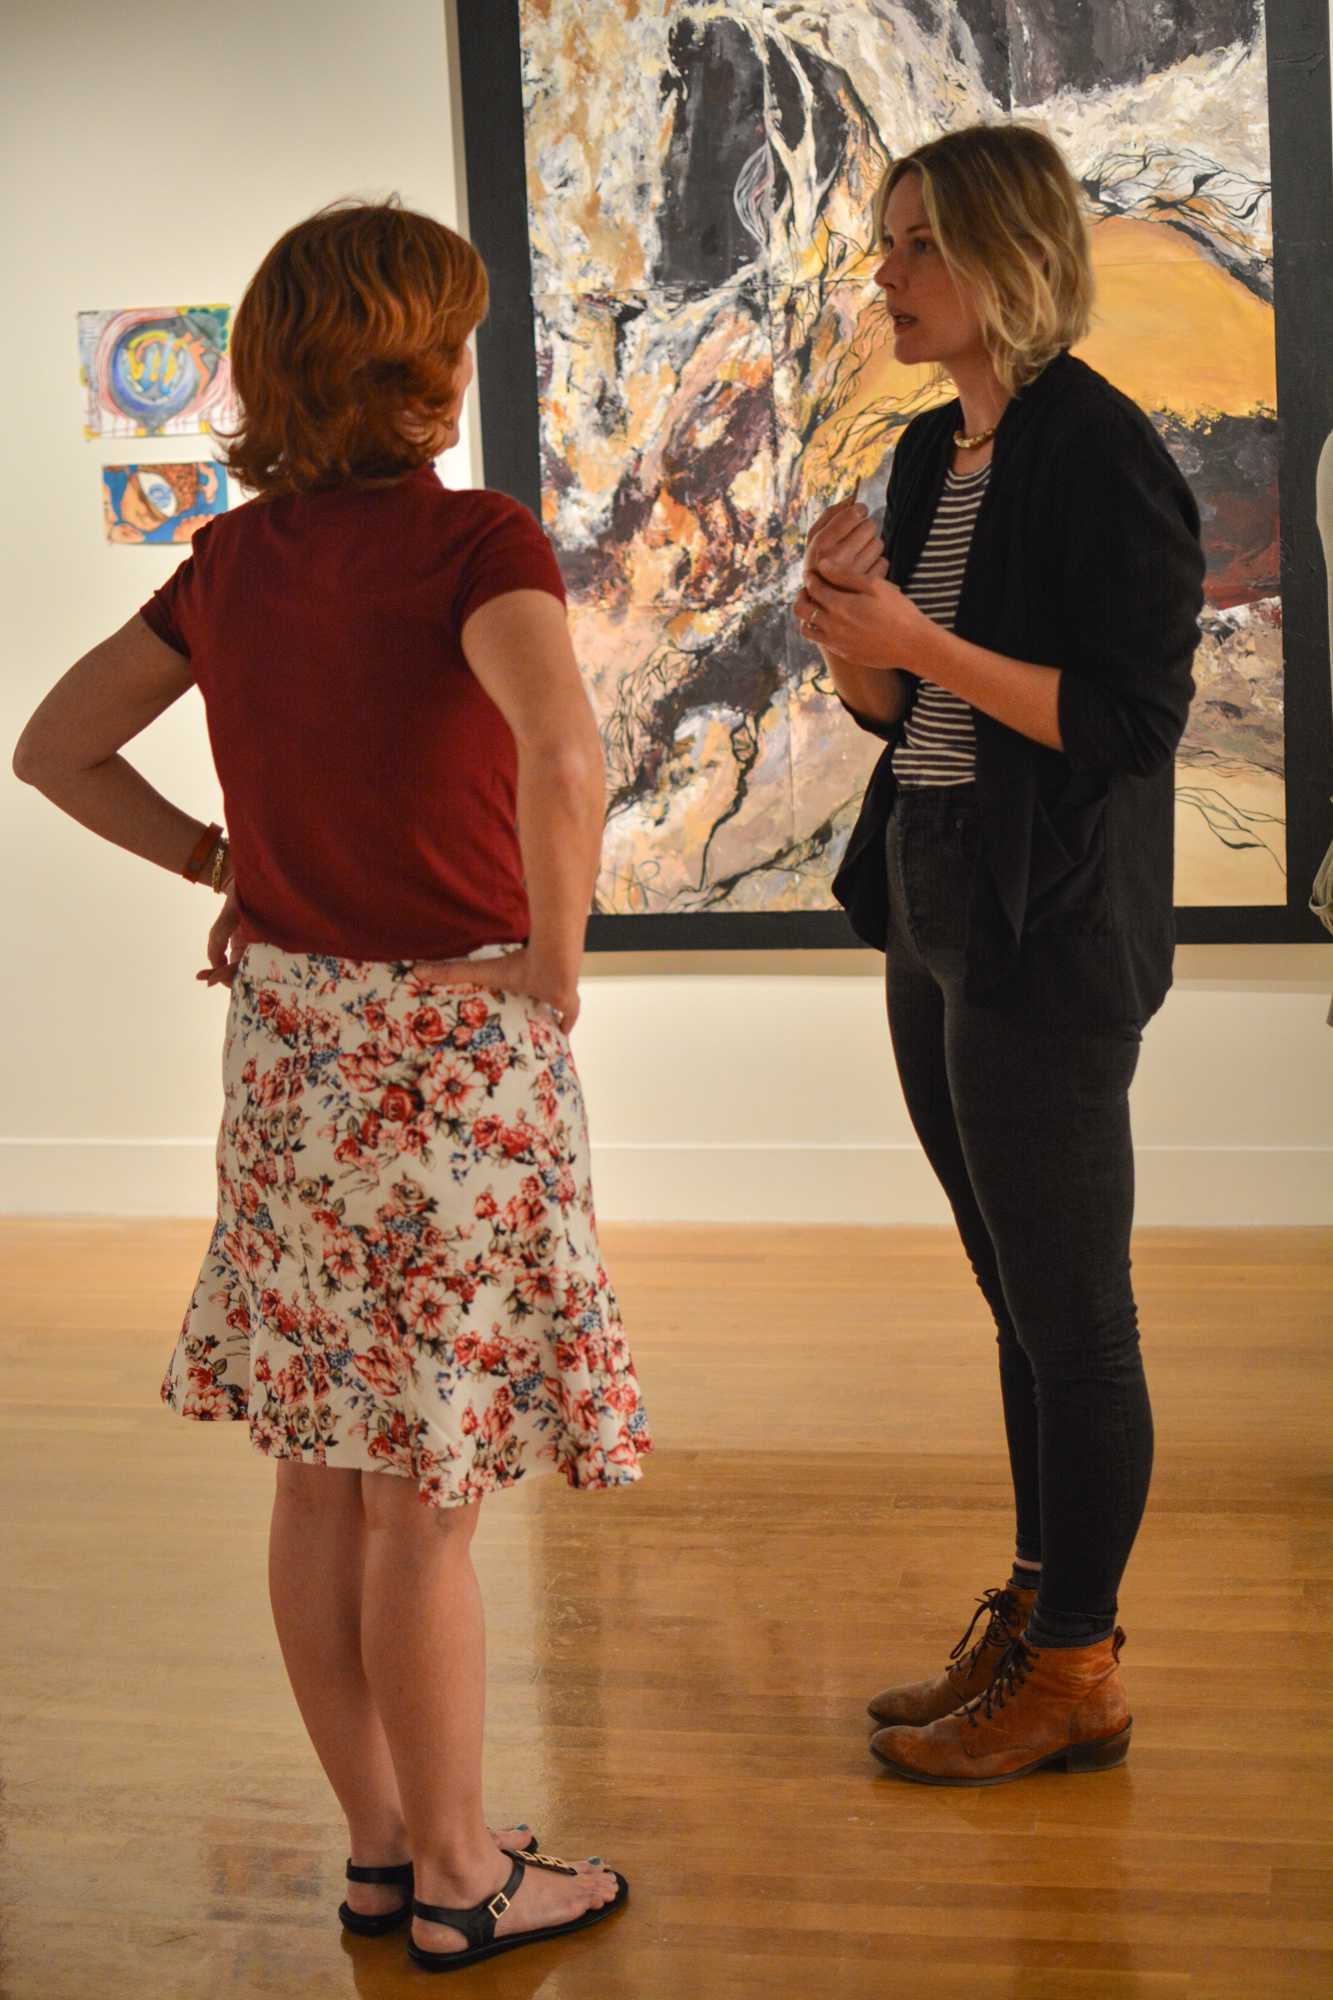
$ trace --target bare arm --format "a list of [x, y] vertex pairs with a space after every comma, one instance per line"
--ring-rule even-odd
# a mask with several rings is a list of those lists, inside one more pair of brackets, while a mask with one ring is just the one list
[[1016, 731], [1049, 748], [1063, 749], [1059, 716], [1061, 669], [1022, 662], [962, 639], [944, 627], [932, 624], [919, 632], [919, 644], [914, 655], [918, 672]]
[[882, 725], [889, 725], [899, 720], [906, 711], [910, 695], [910, 684], [901, 671], [894, 668], [860, 667], [821, 646], [820, 651], [838, 693], [853, 714]]
[[194, 685], [189, 662], [167, 645], [135, 614], [125, 625], [82, 657], [49, 692], [26, 725], [13, 756], [14, 775], [35, 787], [63, 811], [101, 837], [172, 872], [180, 873], [206, 826], [161, 796], [118, 751]]
[[517, 744], [519, 834], [530, 908], [530, 935], [523, 967], [509, 959], [495, 981], [550, 1001], [570, 1028], [578, 1012], [577, 983], [600, 858], [605, 802], [604, 764], [599, 734], [573, 651], [563, 606], [547, 591], [523, 588], [492, 599], [466, 620], [461, 641], [470, 667], [509, 725]]
[[858, 573], [848, 565], [829, 565], [825, 571], [807, 577], [805, 593], [814, 603], [819, 625], [833, 644], [866, 671], [877, 671], [871, 663], [890, 656], [910, 662], [910, 670], [959, 695], [962, 699], [1015, 730], [1055, 749], [1063, 748], [1059, 712], [1062, 670], [1014, 660], [960, 638], [925, 615], [902, 590], [885, 578]]

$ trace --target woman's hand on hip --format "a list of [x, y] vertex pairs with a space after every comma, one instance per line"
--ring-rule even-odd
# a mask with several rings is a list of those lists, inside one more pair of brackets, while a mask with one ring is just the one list
[[227, 883], [222, 910], [210, 930], [207, 943], [208, 967], [196, 974], [198, 980], [209, 985], [220, 984], [231, 987], [241, 954], [235, 947], [235, 935], [241, 923], [234, 878]]
[[566, 1035], [571, 1032], [580, 1012], [577, 970], [562, 973], [543, 966], [525, 948], [491, 958], [417, 963], [412, 971], [415, 979], [427, 986], [473, 985], [489, 991], [513, 993], [548, 1005]]

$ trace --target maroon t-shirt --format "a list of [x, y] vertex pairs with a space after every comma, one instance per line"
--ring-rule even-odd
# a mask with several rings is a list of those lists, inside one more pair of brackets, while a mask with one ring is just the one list
[[540, 588], [565, 601], [551, 545], [528, 510], [499, 492], [447, 490], [429, 465], [388, 487], [252, 501], [201, 528], [185, 561], [140, 613], [156, 635], [190, 660], [202, 696], [225, 808], [242, 923], [240, 939], [357, 959], [444, 958], [527, 938], [529, 919], [516, 826], [517, 755], [510, 729], [467, 665], [458, 636], [467, 617], [491, 598], [516, 589]]

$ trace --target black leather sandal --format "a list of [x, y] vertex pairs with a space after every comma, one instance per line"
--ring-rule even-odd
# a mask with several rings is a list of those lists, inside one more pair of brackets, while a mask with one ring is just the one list
[[[384, 1866], [363, 1866], [352, 1863], [349, 1858], [346, 1868], [346, 1879], [353, 1882], [401, 1885], [408, 1893], [407, 1899], [395, 1909], [374, 1916], [353, 1911], [345, 1901], [339, 1907], [338, 1914], [343, 1927], [357, 1935], [372, 1937], [384, 1935], [401, 1925], [410, 1914], [414, 1881], [413, 1862]], [[534, 1835], [522, 1853], [535, 1853], [540, 1845]]]
[[413, 1897], [412, 1915], [459, 1930], [469, 1940], [467, 1949], [453, 1952], [433, 1952], [420, 1947], [409, 1936], [407, 1952], [414, 1963], [431, 1972], [454, 1972], [509, 1950], [579, 1932], [623, 1909], [628, 1896], [628, 1882], [615, 1871], [611, 1871], [618, 1885], [616, 1897], [605, 1905], [590, 1909], [577, 1919], [496, 1938], [496, 1921], [506, 1913], [528, 1867], [575, 1876], [579, 1870], [557, 1858], [526, 1849], [521, 1855], [502, 1849], [514, 1862], [513, 1870], [501, 1889], [475, 1906], [462, 1910], [429, 1904]]
[[354, 1912], [345, 1901], [339, 1907], [338, 1915], [344, 1928], [358, 1935], [370, 1937], [381, 1936], [398, 1927], [407, 1917], [411, 1908], [411, 1895], [414, 1879], [414, 1870], [412, 1861], [390, 1866], [359, 1866], [348, 1860], [345, 1877], [351, 1882], [401, 1885], [408, 1893], [407, 1899], [395, 1909], [376, 1915]]

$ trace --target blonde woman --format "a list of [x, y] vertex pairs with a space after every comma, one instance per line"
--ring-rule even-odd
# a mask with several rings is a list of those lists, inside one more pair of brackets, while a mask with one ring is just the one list
[[[266, 255], [237, 312], [232, 354], [244, 419], [227, 457], [256, 499], [199, 530], [187, 559], [132, 619], [69, 670], [24, 730], [15, 769], [96, 834], [225, 895], [201, 979], [229, 986], [216, 1227], [160, 1393], [184, 1419], [240, 1422], [276, 1470], [268, 1581], [278, 1637], [298, 1708], [348, 1825], [346, 1931], [375, 1936], [411, 1922], [408, 1952], [422, 1970], [444, 1972], [601, 1921], [625, 1903], [627, 1885], [613, 1870], [544, 1856], [524, 1825], [488, 1832], [482, 1808], [484, 1616], [469, 1549], [482, 1499], [555, 1469], [575, 1490], [615, 1489], [636, 1480], [650, 1440], [618, 1307], [598, 1250], [582, 1098], [568, 1040], [602, 832], [601, 746], [568, 637], [560, 575], [547, 539], [528, 511], [499, 493], [445, 488], [431, 461], [457, 441], [473, 331], [487, 307], [488, 277], [474, 247], [431, 218], [391, 204], [348, 203], [298, 223]], [[231, 838], [159, 796], [119, 751], [193, 685], [203, 697]]]
[[863, 939], [886, 951], [888, 1022], [905, 1100], [998, 1329], [1000, 1383], [1016, 1505], [1016, 1548], [1008, 1582], [989, 1589], [942, 1674], [874, 1697], [874, 1753], [902, 1777], [946, 1786], [1000, 1783], [1054, 1763], [1079, 1771], [1114, 1766], [1128, 1753], [1132, 1719], [1119, 1668], [1118, 1590], [1148, 1495], [1154, 1437], [1130, 1276], [1133, 1164], [1128, 1097], [1144, 1027], [1172, 982], [1173, 755], [1188, 716], [1204, 569], [1197, 508], [1185, 481], [1140, 408], [1067, 351], [1088, 330], [1094, 285], [1078, 190], [1057, 148], [1036, 129], [1001, 124], [955, 131], [894, 162], [877, 197], [881, 286], [897, 359], [946, 371], [957, 397], [912, 421], [896, 444], [882, 536], [861, 506], [839, 505], [813, 526], [795, 617], [822, 651], [841, 699], [860, 725], [886, 741], [834, 888]]

